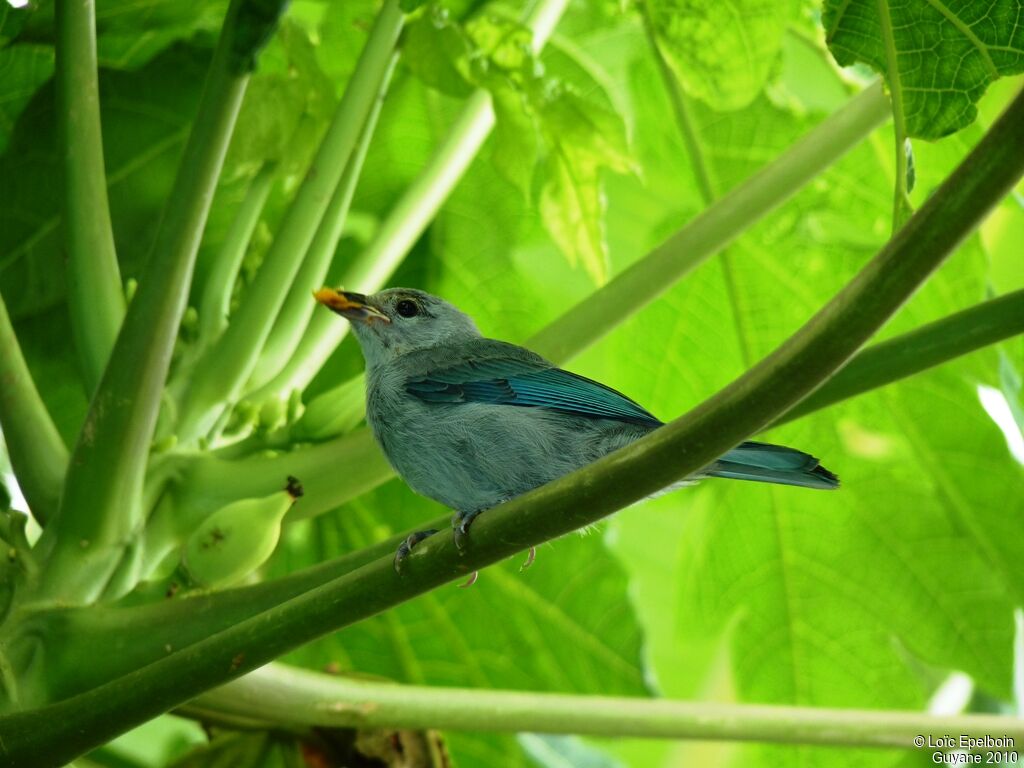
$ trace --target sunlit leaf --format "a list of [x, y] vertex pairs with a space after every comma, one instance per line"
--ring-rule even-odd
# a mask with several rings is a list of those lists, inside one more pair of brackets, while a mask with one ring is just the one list
[[417, 77], [430, 87], [452, 96], [463, 97], [472, 92], [473, 86], [466, 78], [468, 59], [472, 51], [471, 44], [464, 32], [451, 20], [447, 10], [432, 4], [406, 27], [403, 40], [403, 63]]
[[605, 200], [601, 176], [602, 167], [625, 173], [631, 169], [623, 122], [617, 114], [586, 101], [570, 91], [562, 90], [542, 101], [538, 109], [539, 120], [549, 150], [540, 202], [540, 209], [545, 225], [552, 237], [572, 263], [580, 261], [594, 280], [601, 284], [607, 277], [607, 250], [604, 233]]
[[797, 7], [795, 1], [777, 2], [770, 0], [740, 0], [726, 3], [703, 0], [654, 0], [647, 4], [652, 26], [661, 48], [683, 88], [690, 94], [720, 109], [736, 109], [747, 105], [762, 89], [776, 60], [784, 32]]

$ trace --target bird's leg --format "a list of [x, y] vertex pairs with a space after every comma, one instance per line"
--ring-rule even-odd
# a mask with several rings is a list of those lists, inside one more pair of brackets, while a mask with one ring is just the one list
[[452, 518], [452, 522], [454, 537], [454, 541], [458, 550], [463, 551], [468, 541], [469, 526], [485, 509], [479, 509], [470, 511], [457, 511]]
[[410, 554], [413, 548], [419, 543], [430, 536], [438, 533], [437, 528], [415, 532], [406, 538], [399, 547], [396, 552], [394, 560], [394, 567], [397, 574], [401, 575], [401, 567], [403, 562]]

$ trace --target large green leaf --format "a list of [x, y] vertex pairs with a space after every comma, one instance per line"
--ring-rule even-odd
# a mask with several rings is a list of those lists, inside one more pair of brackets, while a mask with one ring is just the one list
[[[165, 53], [140, 70], [130, 73], [105, 71], [101, 73], [102, 117], [107, 177], [116, 242], [124, 276], [133, 276], [148, 253], [156, 219], [171, 181], [177, 157], [186, 137], [204, 75], [207, 52], [180, 46]], [[6, 153], [0, 159], [0, 197], [9, 202], [0, 209], [0, 284], [12, 315], [17, 316], [34, 312], [60, 301], [64, 292], [62, 235], [59, 230], [61, 201], [52, 87], [51, 83], [38, 92], [18, 121]]]
[[[100, 66], [121, 69], [132, 69], [140, 67], [174, 43], [200, 35], [210, 36], [216, 33], [224, 16], [228, 4], [225, 0], [105, 0], [96, 4], [95, 16], [96, 20], [97, 52]], [[25, 35], [36, 41], [44, 41], [52, 45], [54, 5], [53, 0], [41, 0], [31, 4], [31, 12], [24, 25]]]
[[1005, 0], [944, 3], [931, 0], [826, 0], [822, 18], [831, 51], [842, 66], [864, 61], [885, 77], [897, 105], [901, 103], [908, 135], [925, 138], [938, 138], [972, 124], [977, 113], [976, 102], [996, 78], [1024, 71], [1024, 24], [1020, 0]]

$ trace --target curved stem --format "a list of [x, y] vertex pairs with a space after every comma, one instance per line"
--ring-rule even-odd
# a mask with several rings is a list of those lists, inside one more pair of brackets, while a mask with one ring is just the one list
[[311, 167], [286, 215], [253, 283], [248, 289], [241, 305], [222, 337], [197, 363], [185, 401], [178, 429], [181, 441], [189, 442], [207, 433], [219, 418], [224, 405], [234, 402], [252, 373], [264, 344], [302, 261], [297, 255], [306, 253], [345, 167], [348, 163], [391, 63], [393, 53], [404, 19], [398, 0], [385, 0], [365, 45], [356, 68]]
[[199, 306], [199, 330], [198, 347], [205, 348], [219, 338], [228, 324], [228, 317], [233, 287], [243, 260], [276, 176], [276, 163], [266, 162], [255, 175], [233, 220], [205, 284]]
[[898, 66], [898, 57], [888, 0], [877, 0], [877, 10], [881, 34], [885, 48], [887, 77], [892, 105], [895, 153], [895, 174], [892, 228], [894, 232], [900, 228], [912, 211], [908, 195], [908, 174], [907, 137], [903, 104], [903, 86]]
[[95, 32], [95, 0], [58, 0], [55, 4], [57, 113], [63, 172], [63, 226], [68, 260], [68, 298], [74, 336], [81, 363], [87, 394], [93, 393], [106, 365], [125, 314], [125, 299], [116, 252], [110, 216], [101, 132]]
[[56, 512], [68, 462], [68, 452], [36, 388], [22, 353], [3, 300], [0, 295], [0, 398], [0, 425], [15, 475], [34, 518], [42, 525]]
[[1024, 288], [954, 314], [863, 350], [823, 386], [775, 422], [773, 426], [793, 420], [838, 402], [885, 385], [1024, 332]]
[[222, 163], [248, 80], [247, 72], [238, 72], [231, 48], [238, 9], [248, 0], [235, 0], [229, 9], [191, 133], [151, 255], [86, 418], [79, 440], [73, 451], [58, 515], [46, 528], [38, 546], [49, 558], [40, 582], [40, 599], [88, 602], [98, 599], [142, 521], [140, 498], [147, 461], [171, 356], [184, 310], [196, 254]]
[[392, 557], [381, 558], [178, 650], [172, 647], [166, 656], [84, 693], [44, 707], [0, 717], [0, 755], [9, 763], [41, 756], [53, 763], [68, 759], [127, 728], [265, 664], [282, 653], [324, 633], [346, 626], [533, 545], [590, 524], [695, 472], [787, 411], [835, 372], [901, 306], [1024, 173], [1024, 154], [1016, 150], [1024, 140], [1024, 93], [1012, 104], [955, 172], [862, 271], [789, 340], [729, 386], [687, 414], [627, 446], [571, 474], [487, 511], [474, 525], [471, 545], [460, 552], [450, 536], [435, 536], [421, 543], [399, 577], [393, 569]]
[[183, 714], [195, 709], [288, 727], [433, 729], [592, 735], [606, 737], [693, 739], [916, 749], [914, 738], [920, 735], [938, 737], [952, 733], [981, 737], [999, 734], [1024, 742], [1024, 721], [1009, 716], [987, 715], [935, 716], [917, 712], [720, 703], [408, 685], [332, 676], [273, 663], [201, 696], [186, 705]]
[[185, 464], [181, 486], [186, 492], [180, 506], [194, 510], [207, 508], [240, 498], [266, 495], [280, 489], [282, 478], [291, 475], [301, 479], [305, 494], [289, 515], [290, 521], [316, 516], [368, 491], [395, 475], [375, 443], [369, 428], [362, 428], [339, 438], [271, 456], [257, 455], [238, 460], [204, 458]]

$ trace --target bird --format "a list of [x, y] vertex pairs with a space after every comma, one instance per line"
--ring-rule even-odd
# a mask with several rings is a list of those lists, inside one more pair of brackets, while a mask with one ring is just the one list
[[[472, 319], [449, 302], [418, 289], [388, 288], [370, 296], [324, 287], [314, 292], [315, 300], [349, 321], [366, 363], [366, 418], [374, 437], [394, 470], [414, 491], [452, 508], [454, 541], [460, 550], [466, 546], [471, 523], [484, 511], [571, 472], [662, 427], [664, 423], [627, 396], [603, 384], [557, 366], [524, 347], [483, 336]], [[812, 455], [784, 446], [747, 440], [683, 482], [710, 478], [725, 478], [829, 490], [839, 488], [839, 479]], [[438, 531], [428, 530], [410, 535], [395, 554], [397, 571], [416, 544]]]

